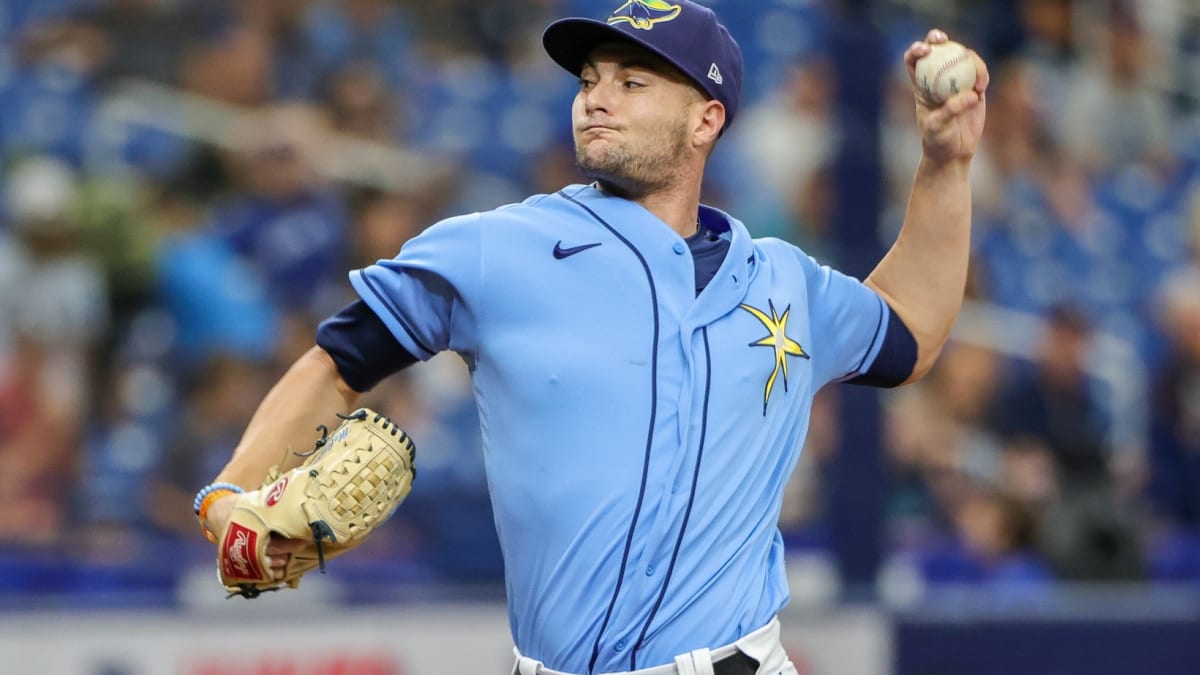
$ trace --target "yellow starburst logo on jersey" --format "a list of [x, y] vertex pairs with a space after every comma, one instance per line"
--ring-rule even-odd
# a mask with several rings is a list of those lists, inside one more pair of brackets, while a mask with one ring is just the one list
[[759, 346], [772, 348], [774, 352], [774, 367], [765, 384], [763, 411], [765, 417], [769, 399], [778, 378], [782, 372], [784, 389], [786, 393], [788, 384], [788, 356], [794, 356], [806, 359], [810, 358], [799, 343], [787, 336], [787, 324], [790, 313], [790, 304], [781, 315], [777, 314], [773, 301], [769, 301], [770, 315], [747, 304], [741, 304], [740, 308], [755, 316], [767, 329], [769, 335], [748, 344], [751, 346]]

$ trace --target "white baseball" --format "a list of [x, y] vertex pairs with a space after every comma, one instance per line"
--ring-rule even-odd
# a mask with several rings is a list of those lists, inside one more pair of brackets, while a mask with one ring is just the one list
[[976, 78], [976, 66], [969, 50], [960, 43], [950, 41], [932, 44], [930, 52], [915, 63], [916, 82], [923, 96], [932, 103], [939, 105], [957, 93], [969, 90], [974, 87]]

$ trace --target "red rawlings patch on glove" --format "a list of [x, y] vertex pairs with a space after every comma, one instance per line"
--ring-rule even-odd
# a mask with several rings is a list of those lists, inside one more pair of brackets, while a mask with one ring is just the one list
[[222, 573], [226, 578], [231, 579], [259, 580], [264, 577], [256, 556], [258, 533], [235, 522], [231, 522], [225, 536], [222, 546], [221, 562], [223, 567]]

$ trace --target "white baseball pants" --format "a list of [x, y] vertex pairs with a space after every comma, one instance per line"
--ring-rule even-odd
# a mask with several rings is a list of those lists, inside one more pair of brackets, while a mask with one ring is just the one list
[[[731, 644], [712, 650], [705, 648], [676, 656], [673, 663], [634, 671], [606, 674], [611, 675], [714, 675], [713, 663], [740, 651], [752, 658], [760, 664], [756, 675], [798, 675], [795, 667], [788, 659], [780, 639], [780, 626], [778, 618], [774, 618], [767, 624]], [[547, 668], [540, 661], [524, 656], [514, 647], [516, 662], [512, 671], [513, 675], [573, 675]]]

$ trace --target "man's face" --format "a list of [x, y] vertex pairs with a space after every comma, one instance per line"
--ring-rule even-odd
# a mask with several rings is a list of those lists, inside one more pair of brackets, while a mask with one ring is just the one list
[[705, 100], [687, 78], [664, 60], [635, 45], [623, 43], [604, 43], [592, 51], [580, 74], [580, 89], [573, 104], [573, 122], [577, 161], [585, 177], [610, 185], [631, 196], [649, 193], [669, 185], [687, 154], [695, 150], [692, 143], [693, 114]]

